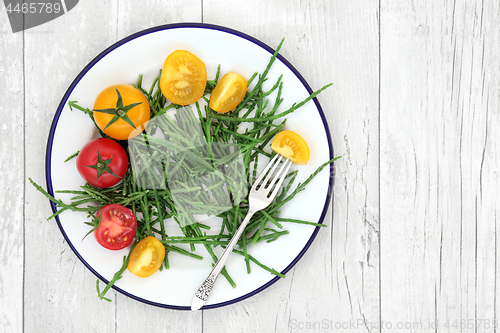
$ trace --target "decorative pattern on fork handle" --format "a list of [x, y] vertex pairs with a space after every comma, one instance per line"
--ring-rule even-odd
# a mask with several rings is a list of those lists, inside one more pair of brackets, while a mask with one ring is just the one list
[[206, 301], [213, 288], [216, 278], [215, 274], [210, 274], [207, 278], [202, 284], [195, 294], [195, 296], [204, 301]]

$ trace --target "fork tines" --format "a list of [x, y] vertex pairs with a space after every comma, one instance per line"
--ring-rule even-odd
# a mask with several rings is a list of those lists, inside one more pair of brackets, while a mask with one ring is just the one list
[[[258, 191], [262, 189], [266, 191], [269, 194], [266, 196], [273, 198], [277, 193], [285, 178], [288, 171], [292, 164], [292, 162], [288, 159], [276, 154], [257, 179], [254, 184], [252, 190]], [[278, 167], [281, 163], [281, 166], [278, 170]]]

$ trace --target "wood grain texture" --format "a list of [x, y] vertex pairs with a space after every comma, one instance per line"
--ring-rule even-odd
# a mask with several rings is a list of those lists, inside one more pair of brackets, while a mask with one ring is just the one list
[[2, 211], [0, 219], [0, 330], [16, 332], [22, 330], [23, 314], [23, 301], [22, 297], [24, 273], [24, 243], [23, 239], [24, 225], [24, 188], [25, 184], [24, 153], [24, 76], [23, 45], [24, 39], [22, 34], [13, 34], [8, 21], [0, 20], [0, 76], [7, 78], [0, 80], [0, 94], [2, 101], [0, 105], [0, 113], [2, 117], [0, 128], [0, 204]]
[[[113, 331], [115, 327], [115, 303], [101, 302], [96, 296], [94, 275], [80, 262], [62, 236], [54, 220], [46, 220], [52, 213], [47, 199], [28, 183], [26, 190], [26, 223], [24, 239], [26, 244], [24, 296], [24, 332]], [[75, 9], [55, 20], [24, 32], [25, 40], [24, 48], [26, 91], [25, 103], [26, 125], [25, 139], [27, 143], [25, 153], [29, 158], [26, 162], [26, 174], [45, 187], [45, 154], [48, 135], [54, 114], [64, 93], [81, 69], [102, 50], [116, 40], [116, 30], [109, 15], [95, 15], [95, 8], [79, 4]], [[103, 2], [99, 7], [100, 12], [117, 13], [112, 2]], [[89, 36], [99, 36], [99, 38], [89, 38]]]
[[[0, 4], [0, 90], [1, 94], [0, 185], [0, 266], [0, 332], [270, 332], [393, 332], [493, 332], [499, 317], [498, 202], [499, 195], [500, 101], [500, 3], [495, 0], [398, 1], [394, 0], [285, 1], [173, 0], [107, 0], [96, 2], [80, 1], [74, 9], [53, 21], [14, 35]], [[334, 85], [318, 96], [331, 130], [337, 160], [333, 198], [325, 223], [309, 250], [287, 276], [254, 297], [224, 308], [195, 312], [168, 310], [143, 304], [111, 290], [111, 303], [98, 300], [95, 289], [96, 277], [76, 258], [53, 221], [45, 221], [51, 213], [48, 201], [27, 182], [27, 176], [45, 186], [45, 151], [48, 131], [60, 99], [80, 70], [104, 49], [120, 39], [145, 28], [173, 22], [203, 22], [221, 25], [244, 32], [275, 48], [284, 36], [282, 55], [294, 65], [314, 90], [332, 81]]]
[[[344, 156], [336, 165], [333, 211], [329, 211], [325, 222], [329, 228], [320, 231], [314, 243], [298, 264], [288, 274], [286, 279], [278, 282], [263, 293], [232, 306], [230, 312], [226, 308], [204, 311], [203, 332], [231, 331], [244, 332], [244, 328], [258, 332], [308, 331], [307, 327], [329, 330], [355, 326], [357, 331], [367, 331], [365, 324], [379, 321], [378, 183], [378, 1], [269, 1], [257, 6], [251, 2], [240, 3], [238, 7], [223, 8], [221, 1], [204, 1], [204, 22], [228, 26], [251, 35], [274, 48], [284, 36], [285, 42], [280, 53], [297, 68], [314, 90], [332, 81], [334, 85], [318, 97], [329, 122], [336, 156]], [[266, 312], [260, 311], [260, 304], [271, 304]], [[222, 322], [217, 319], [223, 316], [229, 319]], [[251, 17], [245, 14], [252, 11]]]
[[[330, 328], [355, 322], [378, 319], [378, 234], [377, 147], [377, 143], [378, 67], [378, 28], [377, 3], [350, 2], [326, 3], [319, 1], [305, 3], [301, 1], [229, 5], [228, 1], [172, 2], [165, 8], [158, 7], [158, 2], [108, 1], [101, 4], [80, 4], [69, 14], [50, 23], [22, 33], [27, 40], [24, 55], [29, 72], [25, 73], [27, 95], [25, 99], [27, 119], [26, 141], [32, 142], [25, 151], [36, 160], [44, 160], [47, 131], [60, 98], [80, 69], [98, 53], [117, 40], [142, 29], [161, 24], [182, 21], [206, 22], [230, 27], [251, 35], [275, 47], [284, 36], [287, 40], [281, 52], [305, 77], [314, 90], [331, 81], [334, 85], [319, 97], [329, 122], [338, 123], [332, 133], [337, 155], [347, 156], [336, 168], [342, 180], [336, 184], [334, 196], [335, 210], [329, 210], [325, 222], [329, 227], [320, 233], [308, 252], [286, 279], [277, 283], [260, 294], [230, 307], [194, 313], [159, 309], [135, 301], [115, 292], [110, 293], [113, 303], [98, 301], [95, 292], [95, 278], [72, 253], [52, 221], [44, 220], [51, 213], [46, 199], [29, 186], [26, 191], [27, 223], [29, 230], [24, 233], [28, 246], [24, 268], [26, 272], [23, 294], [25, 304], [24, 315], [24, 331], [97, 331], [166, 330], [174, 332], [219, 331], [263, 332], [302, 331], [305, 326], [322, 324]], [[43, 185], [44, 164], [26, 162], [27, 173]], [[44, 77], [47, 83], [40, 87], [39, 77]], [[68, 41], [74, 41], [78, 47], [68, 46]], [[72, 318], [62, 323], [58, 318]], [[249, 18], [246, 12], [254, 12]]]
[[492, 331], [492, 321], [497, 319], [496, 299], [497, 293], [497, 230], [496, 205], [491, 198], [497, 198], [498, 180], [494, 165], [498, 166], [495, 149], [499, 138], [494, 129], [498, 124], [499, 69], [497, 56], [500, 49], [497, 21], [499, 14], [498, 3], [493, 1], [452, 1], [436, 2], [416, 1], [404, 4], [398, 1], [382, 1], [381, 30], [381, 194], [382, 320], [393, 325], [400, 323], [411, 326], [412, 330], [437, 328], [441, 331]]

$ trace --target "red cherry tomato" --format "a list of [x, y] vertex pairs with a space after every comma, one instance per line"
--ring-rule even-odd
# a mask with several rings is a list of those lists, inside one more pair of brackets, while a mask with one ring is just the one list
[[122, 146], [112, 139], [104, 138], [100, 138], [89, 142], [81, 150], [76, 161], [77, 168], [81, 176], [91, 185], [100, 188], [105, 188], [113, 186], [120, 182], [125, 175], [128, 167], [128, 158], [126, 153]]
[[99, 219], [100, 216], [100, 223], [98, 227], [94, 232], [95, 237], [99, 244], [108, 249], [113, 250], [119, 250], [124, 248], [131, 244], [135, 235], [137, 224], [136, 218], [132, 211], [132, 210], [118, 204], [110, 204], [101, 208], [96, 214]]

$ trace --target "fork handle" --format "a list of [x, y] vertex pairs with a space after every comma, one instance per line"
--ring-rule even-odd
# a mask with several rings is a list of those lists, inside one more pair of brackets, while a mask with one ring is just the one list
[[245, 228], [251, 218], [255, 212], [250, 209], [223, 253], [206, 279], [201, 285], [195, 294], [192, 301], [191, 310], [198, 310], [205, 304], [217, 278], [224, 266], [227, 259], [233, 250]]

